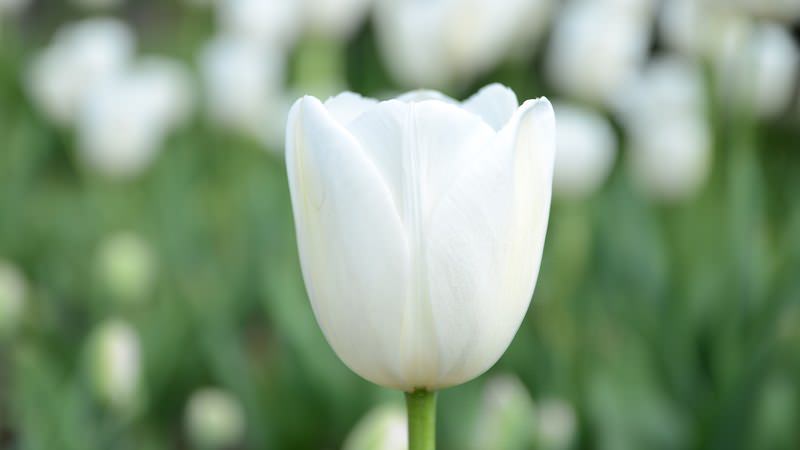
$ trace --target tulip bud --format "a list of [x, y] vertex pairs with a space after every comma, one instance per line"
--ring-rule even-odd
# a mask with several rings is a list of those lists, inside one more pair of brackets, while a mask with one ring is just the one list
[[213, 388], [204, 388], [193, 393], [188, 403], [186, 411], [186, 423], [187, 431], [193, 443], [198, 447], [204, 449], [218, 449], [232, 447], [242, 440], [245, 428], [245, 420], [241, 405], [233, 396], [224, 390]]
[[31, 0], [0, 0], [0, 19], [7, 16], [12, 16], [20, 13], [27, 7]]
[[126, 303], [131, 302], [138, 302], [145, 299], [152, 287], [156, 274], [156, 261], [149, 243], [140, 236], [126, 231], [109, 236], [102, 244], [99, 251], [97, 262], [97, 266], [101, 280], [111, 296], [115, 299]]
[[562, 103], [554, 106], [558, 126], [557, 131], [556, 157], [554, 169], [554, 190], [557, 195], [575, 198], [585, 197], [596, 191], [607, 178], [612, 168], [617, 151], [617, 138], [608, 120], [592, 110], [569, 104]]
[[382, 103], [346, 92], [323, 103], [312, 96], [297, 100], [290, 113], [287, 128], [286, 161], [303, 275], [316, 318], [333, 350], [355, 372], [374, 383], [407, 391], [419, 388], [434, 390], [466, 382], [490, 368], [507, 348], [528, 309], [539, 267], [549, 213], [555, 138], [555, 121], [550, 103], [546, 99], [528, 100], [520, 107], [512, 90], [492, 84], [461, 104], [436, 92], [418, 91]]
[[576, 422], [575, 412], [571, 404], [564, 400], [553, 398], [543, 400], [538, 404], [537, 411], [537, 439], [540, 445], [536, 447], [545, 450], [564, 450], [570, 448], [574, 440], [577, 429]]
[[348, 436], [343, 446], [343, 450], [408, 450], [407, 419], [404, 409], [398, 406], [386, 405], [374, 409], [361, 419]]
[[488, 449], [527, 449], [532, 447], [536, 420], [534, 404], [526, 388], [516, 377], [508, 375], [494, 377], [487, 382], [484, 392], [483, 402], [478, 420], [473, 448], [477, 450]]
[[139, 405], [138, 395], [140, 390], [141, 360], [139, 338], [136, 331], [128, 324], [119, 320], [109, 320], [99, 326], [94, 330], [91, 340], [91, 367], [94, 384], [97, 395], [110, 407], [122, 413], [129, 413], [134, 411]]
[[132, 32], [126, 24], [115, 19], [105, 18], [103, 19], [89, 19], [62, 27], [56, 33], [51, 44], [35, 57], [26, 75], [26, 84], [34, 102], [50, 119], [60, 125], [71, 125], [83, 107], [87, 95], [94, 87], [122, 71], [133, 53], [135, 40]]
[[13, 265], [9, 262], [0, 260], [0, 338], [10, 335], [17, 327], [23, 313], [25, 306], [27, 290], [27, 284], [21, 272]]

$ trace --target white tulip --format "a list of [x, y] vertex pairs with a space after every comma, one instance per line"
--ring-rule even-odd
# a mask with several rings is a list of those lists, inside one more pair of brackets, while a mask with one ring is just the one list
[[26, 84], [34, 102], [50, 119], [61, 125], [70, 125], [82, 108], [88, 93], [92, 88], [121, 72], [129, 61], [134, 49], [134, 36], [126, 24], [115, 19], [104, 18], [102, 19], [89, 19], [63, 27], [55, 35], [52, 43], [34, 58], [26, 74]]
[[628, 128], [641, 128], [665, 119], [683, 118], [689, 116], [705, 116], [707, 107], [707, 94], [701, 69], [696, 62], [676, 56], [663, 56], [654, 59], [626, 86], [625, 91], [618, 96], [615, 105], [621, 120]]
[[653, 124], [640, 130], [636, 130], [630, 137], [630, 165], [636, 182], [648, 193], [659, 199], [669, 201], [678, 201], [692, 196], [702, 187], [710, 174], [711, 164], [711, 134], [708, 124], [698, 117], [688, 117], [684, 119], [675, 119]]
[[302, 0], [304, 17], [312, 33], [331, 38], [344, 39], [349, 37], [363, 21], [369, 8], [372, 6], [373, 0]]
[[567, 4], [558, 19], [551, 37], [546, 62], [546, 73], [549, 79], [557, 88], [570, 96], [593, 103], [612, 103], [615, 97], [645, 61], [649, 47], [650, 34], [649, 11], [649, 2], [624, 2], [620, 0], [573, 0]]
[[91, 10], [97, 10], [108, 9], [119, 6], [123, 3], [124, 0], [71, 0], [74, 4], [80, 7]]
[[742, 27], [728, 35], [722, 52], [717, 64], [717, 69], [721, 78], [722, 96], [725, 100], [731, 100], [740, 108], [754, 108], [760, 117], [771, 117], [785, 111], [792, 100], [800, 71], [800, 49], [789, 32], [781, 26], [770, 24], [761, 24]]
[[392, 74], [398, 81], [408, 86], [430, 86], [443, 87], [454, 82], [467, 82], [491, 69], [508, 55], [517, 42], [538, 35], [545, 26], [547, 16], [541, 13], [549, 10], [549, 0], [443, 0], [423, 1], [379, 0], [376, 6], [376, 29], [378, 41], [384, 54], [384, 60]]
[[368, 380], [381, 385], [409, 391], [418, 388], [433, 390], [465, 382], [489, 369], [508, 347], [527, 310], [538, 273], [549, 213], [555, 140], [555, 125], [552, 107], [546, 99], [528, 100], [520, 108], [511, 89], [491, 84], [462, 104], [435, 92], [415, 92], [382, 103], [346, 92], [323, 103], [312, 97], [301, 98], [292, 108], [287, 124], [286, 159], [303, 275], [315, 315], [330, 345], [347, 366]]
[[122, 412], [131, 412], [137, 405], [140, 388], [141, 366], [141, 352], [139, 338], [136, 330], [127, 323], [113, 318], [100, 325], [93, 333], [91, 340], [92, 373], [97, 393], [108, 405]]
[[243, 438], [245, 429], [245, 419], [241, 404], [229, 393], [223, 390], [215, 388], [204, 388], [193, 393], [188, 403], [186, 414], [186, 425], [188, 433], [193, 442], [200, 448], [214, 449], [231, 447], [237, 444]]
[[515, 449], [530, 448], [534, 435], [535, 415], [535, 405], [526, 387], [517, 377], [510, 375], [493, 376], [486, 384], [483, 395], [483, 399], [475, 426], [475, 435], [473, 439], [471, 448], [476, 450], [493, 449]]
[[401, 406], [386, 405], [375, 408], [360, 420], [348, 436], [343, 446], [343, 450], [408, 450], [407, 420], [405, 412]]
[[610, 173], [616, 156], [618, 143], [616, 135], [608, 120], [597, 112], [574, 104], [561, 103], [554, 105], [557, 122], [557, 150], [554, 169], [554, 183], [553, 188], [556, 195], [572, 198], [585, 197], [599, 189]]
[[225, 34], [249, 41], [253, 44], [264, 47], [275, 47], [284, 49], [292, 45], [301, 31], [303, 15], [302, 2], [295, 0], [219, 0], [217, 4], [217, 15], [221, 30]]
[[635, 180], [648, 193], [661, 200], [676, 201], [693, 195], [707, 180], [711, 167], [711, 132], [706, 115], [705, 90], [701, 70], [696, 64], [677, 57], [664, 57], [652, 61], [635, 82], [628, 87], [618, 104], [620, 115], [629, 137], [629, 162]]
[[91, 169], [109, 177], [130, 178], [143, 172], [157, 155], [167, 134], [188, 115], [190, 97], [187, 76], [181, 67], [170, 61], [151, 57], [128, 71], [109, 80], [92, 90], [77, 124], [78, 148], [82, 162]]
[[788, 23], [795, 21], [800, 17], [800, 1], [796, 0], [737, 0], [736, 3], [745, 11], [755, 16], [763, 18], [776, 20]]
[[720, 50], [725, 36], [733, 29], [741, 25], [742, 19], [730, 5], [714, 0], [666, 0], [662, 5], [658, 19], [658, 28], [660, 37], [667, 47], [680, 53], [685, 56], [704, 59], [713, 59]]
[[123, 302], [136, 302], [144, 300], [152, 285], [156, 276], [156, 262], [153, 251], [148, 242], [138, 235], [130, 232], [120, 232], [110, 236], [102, 242], [97, 259], [97, 269], [103, 283], [115, 300]]
[[199, 60], [204, 81], [210, 119], [225, 127], [230, 128], [261, 140], [275, 141], [275, 136], [283, 136], [286, 109], [284, 97], [285, 57], [281, 52], [266, 49], [245, 40], [229, 36], [220, 36], [211, 41], [205, 48]]
[[17, 326], [25, 307], [27, 292], [27, 283], [23, 275], [14, 265], [7, 261], [0, 260], [0, 337], [10, 334]]
[[577, 423], [576, 414], [571, 404], [564, 400], [556, 398], [543, 399], [538, 403], [536, 416], [537, 422], [537, 434], [540, 445], [544, 450], [563, 450], [571, 447], [577, 432]]

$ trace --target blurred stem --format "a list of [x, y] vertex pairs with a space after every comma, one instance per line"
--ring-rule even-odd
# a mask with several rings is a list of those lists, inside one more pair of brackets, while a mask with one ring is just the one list
[[436, 405], [436, 392], [428, 391], [423, 389], [405, 393], [407, 409], [408, 421], [408, 430], [409, 450], [435, 450], [435, 427]]

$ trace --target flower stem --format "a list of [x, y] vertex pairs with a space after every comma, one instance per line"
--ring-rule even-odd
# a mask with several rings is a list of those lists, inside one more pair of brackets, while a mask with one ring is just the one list
[[409, 450], [435, 450], [435, 427], [436, 405], [436, 392], [423, 389], [405, 393], [408, 421], [408, 432]]

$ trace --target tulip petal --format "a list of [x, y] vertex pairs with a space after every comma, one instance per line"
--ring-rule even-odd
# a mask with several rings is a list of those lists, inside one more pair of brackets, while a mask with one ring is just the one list
[[518, 107], [518, 101], [515, 93], [510, 89], [498, 83], [494, 83], [484, 87], [470, 98], [463, 102], [463, 108], [481, 117], [495, 130], [500, 130], [508, 121], [512, 116]]
[[397, 208], [407, 227], [412, 216], [426, 217], [456, 176], [491, 137], [494, 133], [480, 118], [462, 109], [458, 105], [429, 100], [407, 103], [391, 100], [379, 104], [352, 122], [348, 128], [378, 168], [393, 194]]
[[324, 104], [329, 113], [342, 125], [346, 126], [364, 112], [375, 106], [378, 102], [377, 100], [359, 95], [359, 94], [351, 92], [344, 92], [326, 100]]
[[410, 91], [397, 97], [398, 100], [408, 103], [420, 102], [427, 100], [437, 100], [452, 104], [458, 104], [458, 102], [452, 98], [438, 91], [425, 89], [420, 89], [416, 90]]
[[546, 230], [550, 204], [553, 166], [555, 121], [551, 104], [545, 99], [525, 102], [509, 122], [483, 150], [443, 197], [431, 219], [426, 249], [430, 283], [433, 320], [437, 336], [438, 353], [444, 357], [439, 362], [438, 385], [430, 388], [445, 387], [471, 379], [491, 367], [505, 350], [516, 332], [528, 307], [538, 273]]
[[365, 155], [358, 143], [326, 110], [316, 98], [306, 97], [297, 101], [290, 112], [287, 130], [287, 167], [302, 269], [314, 313], [327, 339], [337, 354], [352, 370], [372, 382], [386, 386], [402, 386], [396, 359], [403, 307], [408, 285], [408, 247], [401, 220], [393, 206], [391, 195], [376, 168]]

